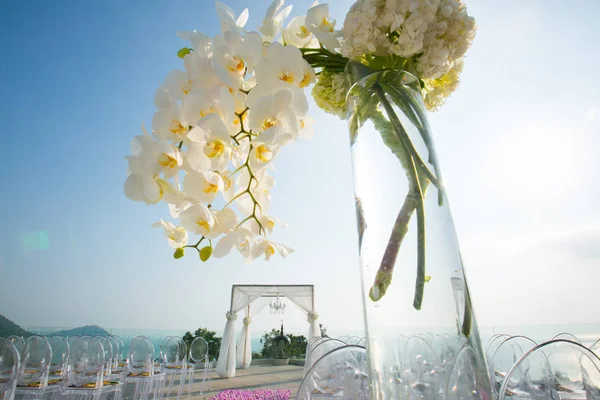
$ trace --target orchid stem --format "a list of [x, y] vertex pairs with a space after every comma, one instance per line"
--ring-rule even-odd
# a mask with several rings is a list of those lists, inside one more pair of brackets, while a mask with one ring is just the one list
[[[413, 210], [417, 210], [417, 239], [418, 243], [417, 260], [417, 276], [415, 284], [415, 293], [413, 303], [415, 309], [420, 310], [423, 302], [425, 279], [425, 262], [426, 252], [424, 194], [424, 189], [430, 180], [425, 179], [422, 187], [417, 169], [420, 157], [411, 143], [407, 133], [380, 85], [376, 83], [373, 88], [385, 110], [392, 126], [407, 153], [405, 166], [409, 180], [411, 192], [407, 195], [407, 199], [412, 198], [413, 207], [411, 211], [403, 211], [406, 200], [396, 221], [402, 224], [406, 219], [406, 225], [393, 226], [400, 230], [392, 232], [386, 253], [390, 250], [391, 254], [384, 254], [376, 282], [380, 271], [390, 270], [388, 278], [391, 283], [391, 275], [402, 240], [407, 232], [400, 235], [398, 233], [408, 229], [408, 224]], [[421, 172], [427, 175], [427, 169], [421, 169]], [[405, 219], [405, 213], [409, 217]], [[383, 296], [384, 292], [379, 297]]]

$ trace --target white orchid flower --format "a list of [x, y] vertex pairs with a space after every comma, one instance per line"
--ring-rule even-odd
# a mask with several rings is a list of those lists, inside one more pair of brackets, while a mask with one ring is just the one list
[[287, 224], [282, 221], [278, 218], [273, 216], [271, 216], [264, 214], [259, 217], [259, 220], [264, 229], [266, 229], [271, 234], [273, 230], [276, 225], [277, 225], [283, 228], [287, 227]]
[[277, 132], [277, 137], [284, 136], [288, 136], [295, 137], [299, 129], [296, 112], [293, 107], [292, 98], [293, 100], [292, 91], [288, 90], [280, 90], [272, 95], [265, 95], [261, 97], [256, 96], [252, 96], [254, 89], [248, 97], [248, 104], [250, 108], [248, 119], [248, 126], [255, 132], [261, 132], [265, 133], [269, 130], [273, 130]]
[[289, 15], [292, 10], [292, 5], [282, 8], [285, 0], [274, 0], [268, 8], [264, 19], [261, 25], [258, 29], [262, 35], [265, 42], [272, 42], [275, 37], [280, 33], [283, 20]]
[[180, 248], [186, 245], [188, 240], [188, 235], [187, 230], [183, 227], [174, 225], [173, 223], [161, 219], [160, 221], [153, 224], [152, 227], [163, 227], [164, 235], [167, 237], [169, 245], [173, 248]]
[[[264, 214], [259, 211], [257, 212], [258, 216], [257, 217], [263, 229], [268, 233], [272, 233], [276, 225], [286, 229], [287, 225], [278, 218], [270, 215]], [[259, 233], [260, 228], [255, 220], [252, 220], [246, 223], [249, 225], [245, 225], [255, 236], [259, 236], [266, 232], [260, 231]]]
[[230, 170], [223, 170], [221, 171], [216, 171], [221, 177], [223, 181], [223, 195], [226, 201], [228, 201], [232, 199], [235, 193], [235, 184], [234, 180], [230, 176]]
[[215, 234], [228, 234], [234, 230], [238, 223], [238, 218], [236, 213], [229, 207], [227, 207], [217, 212], [216, 211], [215, 216], [217, 220], [217, 225], [214, 230]]
[[144, 135], [139, 135], [135, 136], [131, 143], [131, 149], [132, 155], [127, 157], [129, 169], [131, 173], [157, 175], [163, 172], [166, 179], [173, 177], [179, 170], [183, 163], [183, 159], [180, 150], [172, 144], [162, 140], [157, 141], [150, 137], [144, 128]]
[[171, 102], [167, 108], [159, 108], [155, 113], [152, 120], [152, 132], [160, 139], [175, 142], [173, 143], [178, 143], [186, 138], [188, 131], [188, 125], [181, 122], [181, 111], [177, 103], [178, 102]]
[[173, 188], [169, 182], [161, 177], [162, 172], [167, 179], [176, 175], [182, 165], [182, 157], [179, 149], [164, 141], [156, 142], [144, 131], [145, 135], [137, 135], [132, 141], [132, 155], [127, 157], [129, 174], [124, 186], [124, 190], [127, 197], [134, 201], [144, 202], [148, 204], [157, 204], [161, 199], [167, 202], [177, 203], [182, 197], [177, 189]]
[[221, 82], [214, 69], [212, 62], [212, 58], [205, 57], [195, 52], [191, 52], [184, 57], [184, 66], [190, 81], [191, 81], [191, 91], [197, 88], [208, 89], [221, 84]]
[[184, 124], [191, 126], [195, 126], [201, 118], [213, 113], [218, 115], [226, 125], [230, 124], [233, 118], [234, 112], [234, 100], [229, 90], [224, 87], [214, 87], [209, 90], [200, 88], [195, 90], [183, 99], [181, 110], [181, 119]]
[[258, 33], [253, 32], [247, 33], [243, 36], [237, 32], [233, 31], [229, 31], [215, 37], [214, 42], [213, 66], [218, 77], [225, 85], [235, 90], [243, 86], [244, 77], [247, 72], [253, 70], [257, 62], [263, 55], [264, 49], [261, 37]]
[[177, 100], [182, 100], [191, 90], [192, 86], [192, 82], [187, 75], [185, 71], [179, 70], [174, 70], [170, 72], [165, 80], [164, 88], [169, 91], [169, 96]]
[[237, 18], [235, 12], [228, 6], [220, 1], [216, 1], [215, 4], [216, 11], [221, 25], [221, 29], [223, 33], [234, 31], [241, 34], [244, 30], [242, 28], [246, 25], [249, 15], [248, 9], [244, 9]]
[[303, 88], [316, 81], [316, 77], [314, 69], [303, 59], [302, 54], [298, 48], [291, 46], [284, 46], [279, 43], [273, 43], [268, 48], [265, 56], [258, 63], [256, 67], [256, 76], [258, 87], [269, 87], [274, 89], [283, 88]]
[[282, 244], [278, 243], [263, 238], [259, 238], [253, 247], [251, 251], [251, 259], [255, 259], [264, 255], [265, 260], [269, 261], [272, 256], [277, 252], [281, 257], [286, 258], [290, 254], [294, 252], [294, 250]]
[[131, 201], [144, 202], [147, 204], [155, 204], [159, 202], [163, 196], [164, 191], [162, 186], [165, 181], [157, 175], [135, 173], [131, 173], [127, 178], [124, 185], [124, 193]]
[[307, 11], [306, 22], [306, 27], [318, 40], [322, 45], [332, 52], [336, 51], [341, 45], [337, 37], [339, 34], [334, 31], [336, 21], [329, 16], [329, 4], [319, 4], [312, 7]]
[[213, 202], [221, 191], [222, 192], [224, 187], [223, 180], [219, 174], [211, 171], [198, 173], [198, 172], [191, 171], [185, 176], [183, 184], [185, 194], [195, 201], [209, 204]]
[[181, 212], [180, 217], [181, 225], [190, 232], [202, 235], [206, 237], [211, 234], [217, 223], [217, 221], [214, 215], [209, 208], [201, 204], [194, 204]]
[[214, 114], [211, 114], [199, 120], [197, 126], [190, 131], [188, 135], [190, 142], [187, 156], [187, 160], [191, 168], [199, 172], [208, 171], [218, 171], [226, 169], [231, 159], [231, 144], [232, 140], [226, 126], [220, 118]]
[[253, 141], [249, 156], [249, 163], [253, 171], [257, 171], [265, 167], [271, 163], [280, 151], [281, 147], [293, 141], [293, 136], [289, 134], [280, 134], [275, 127], [263, 132]]
[[284, 44], [300, 48], [317, 48], [319, 45], [315, 37], [308, 29], [306, 25], [306, 16], [295, 16], [290, 22], [287, 27], [282, 30], [282, 35]]
[[313, 126], [315, 121], [312, 117], [305, 116], [298, 119], [299, 127], [298, 138], [306, 139], [310, 139], [314, 137], [314, 130]]
[[208, 36], [205, 35], [200, 32], [195, 30], [191, 31], [179, 31], [175, 33], [182, 39], [190, 42], [194, 50], [193, 54], [195, 54], [203, 58], [207, 58], [211, 56], [212, 43], [212, 39]]
[[213, 252], [213, 256], [217, 258], [221, 258], [227, 255], [232, 249], [234, 245], [244, 258], [248, 259], [250, 258], [253, 242], [253, 236], [249, 230], [243, 228], [239, 228], [221, 238], [214, 248]]

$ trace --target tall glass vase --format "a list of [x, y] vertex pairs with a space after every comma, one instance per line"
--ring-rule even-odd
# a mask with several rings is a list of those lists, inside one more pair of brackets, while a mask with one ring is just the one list
[[370, 399], [492, 399], [490, 382], [456, 236], [421, 94], [419, 80], [407, 71], [399, 70], [375, 71], [352, 61], [345, 70], [352, 85], [348, 98], [349, 110], [348, 116], [352, 155], [366, 331], [368, 340]]

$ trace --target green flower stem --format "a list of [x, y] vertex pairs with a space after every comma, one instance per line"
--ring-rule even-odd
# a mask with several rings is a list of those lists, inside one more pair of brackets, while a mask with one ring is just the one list
[[[429, 169], [424, 161], [418, 153], [411, 140], [408, 134], [402, 125], [399, 119], [395, 113], [385, 94], [385, 93], [379, 83], [374, 86], [374, 89], [380, 99], [385, 99], [381, 101], [385, 108], [390, 120], [394, 119], [397, 122], [391, 121], [401, 140], [412, 158], [416, 161], [417, 166], [420, 172], [424, 173], [427, 179], [437, 187], [438, 187], [438, 178]], [[389, 115], [391, 111], [393, 114]]]
[[438, 189], [438, 205], [442, 206], [445, 193], [441, 172], [438, 159], [430, 133], [430, 128], [427, 119], [424, 114], [421, 107], [414, 98], [402, 90], [398, 88], [392, 83], [381, 83], [395, 101], [397, 106], [401, 107], [417, 128], [428, 150], [428, 160], [433, 166], [438, 183], [436, 186]]
[[[401, 123], [392, 106], [388, 101], [385, 93], [379, 84], [375, 84], [373, 88], [385, 110], [392, 126], [404, 146], [408, 154], [406, 168], [411, 188], [408, 196], [413, 198], [408, 208], [415, 202], [413, 209], [417, 211], [417, 235], [418, 241], [417, 264], [417, 277], [415, 285], [415, 294], [413, 304], [416, 310], [420, 310], [422, 303], [424, 293], [425, 275], [425, 258], [426, 254], [425, 247], [426, 242], [425, 237], [425, 225], [424, 192], [419, 179], [417, 168], [420, 158], [411, 143], [407, 133]], [[380, 270], [392, 269], [399, 250], [400, 244], [396, 245], [393, 243], [389, 250], [396, 251], [395, 257], [390, 257], [386, 258], [385, 253]], [[393, 230], [390, 240], [397, 241], [397, 233]], [[404, 223], [405, 218], [401, 208], [400, 222]], [[394, 263], [390, 265], [386, 265], [393, 259]], [[408, 221], [412, 215], [411, 211]], [[422, 168], [422, 172], [427, 171]], [[391, 281], [391, 274], [389, 278]]]
[[472, 308], [468, 286], [466, 280], [464, 281], [465, 289], [465, 308], [464, 315], [461, 328], [461, 332], [466, 338], [470, 337], [471, 333], [473, 316], [472, 315]]

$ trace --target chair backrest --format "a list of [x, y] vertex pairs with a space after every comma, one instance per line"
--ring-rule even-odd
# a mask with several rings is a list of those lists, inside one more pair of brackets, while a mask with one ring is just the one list
[[560, 339], [556, 339], [536, 346], [522, 356], [508, 372], [499, 390], [499, 400], [506, 400], [517, 397], [521, 400], [564, 399], [600, 399], [600, 359], [587, 348], [576, 342]]
[[52, 356], [49, 373], [48, 384], [50, 385], [62, 383], [66, 376], [68, 365], [68, 361], [70, 354], [70, 346], [65, 337], [59, 336], [52, 336], [47, 339], [52, 351]]
[[306, 400], [324, 397], [333, 397], [343, 399], [363, 400], [368, 398], [368, 371], [366, 351], [364, 347], [353, 345], [346, 345], [333, 349], [325, 354], [308, 369], [298, 389], [296, 400]]
[[185, 367], [187, 360], [187, 346], [183, 340], [178, 337], [172, 336], [163, 341], [163, 361], [167, 368], [176, 368]]
[[136, 336], [130, 343], [127, 357], [126, 368], [126, 377], [146, 377], [154, 375], [154, 346], [146, 336]]
[[116, 337], [112, 336], [107, 337], [110, 342], [112, 346], [112, 369], [118, 369], [119, 365], [118, 366], [120, 359], [119, 355], [122, 350], [122, 349]]
[[572, 334], [567, 332], [563, 332], [556, 335], [551, 339], [554, 340], [560, 339], [564, 340], [567, 340], [581, 344], [581, 342], [576, 336]]
[[25, 343], [25, 341], [23, 337], [15, 335], [10, 335], [12, 336], [8, 336], [7, 340], [11, 342], [16, 347], [19, 352], [21, 352], [23, 347]]
[[493, 392], [497, 395], [500, 388], [508, 372], [519, 359], [537, 345], [537, 343], [528, 337], [519, 335], [504, 339], [496, 349], [488, 362]]
[[112, 373], [113, 361], [114, 351], [112, 342], [109, 337], [105, 336], [99, 336], [95, 338], [102, 344], [104, 351], [104, 360], [105, 364], [104, 369], [104, 376], [108, 379]]
[[345, 342], [346, 344], [351, 345], [358, 345], [362, 338], [357, 336], [352, 336], [345, 340]]
[[597, 340], [589, 346], [589, 349], [593, 352], [598, 356], [600, 357], [600, 339]]
[[504, 340], [508, 339], [512, 335], [504, 334], [496, 334], [488, 341], [485, 352], [487, 362], [489, 363], [493, 354], [497, 348]]
[[197, 337], [191, 342], [189, 352], [190, 360], [194, 363], [200, 363], [208, 361], [209, 348], [208, 343], [203, 337]]
[[440, 372], [441, 361], [436, 355], [428, 342], [422, 336], [413, 336], [407, 341], [405, 349], [403, 364], [407, 371], [406, 380], [410, 391], [413, 397], [427, 399], [436, 398], [437, 394], [441, 389], [440, 385], [443, 380], [442, 374]]
[[0, 399], [5, 400], [13, 400], [15, 389], [18, 377], [20, 364], [20, 356], [16, 346], [10, 341], [0, 337]]
[[348, 345], [340, 340], [334, 339], [327, 339], [327, 338], [315, 345], [311, 352], [305, 359], [305, 373], [323, 356], [332, 350], [341, 347]]
[[68, 362], [69, 368], [66, 385], [68, 388], [89, 389], [98, 389], [102, 388], [104, 380], [105, 360], [105, 351], [100, 339], [89, 336], [82, 336], [72, 346]]
[[25, 342], [21, 351], [21, 363], [17, 385], [19, 387], [46, 389], [48, 382], [49, 369], [52, 358], [52, 350], [46, 338], [35, 335], [28, 338]]
[[458, 353], [453, 363], [452, 368], [448, 375], [446, 389], [445, 387], [446, 400], [483, 399], [479, 392], [488, 382], [479, 382], [479, 379], [487, 380], [479, 375], [477, 371], [485, 370], [484, 360], [478, 357], [472, 347], [468, 345], [465, 345]]
[[319, 343], [323, 341], [328, 339], [329, 338], [319, 337], [312, 337], [308, 342], [306, 350], [305, 358], [307, 358], [311, 352], [314, 347]]

